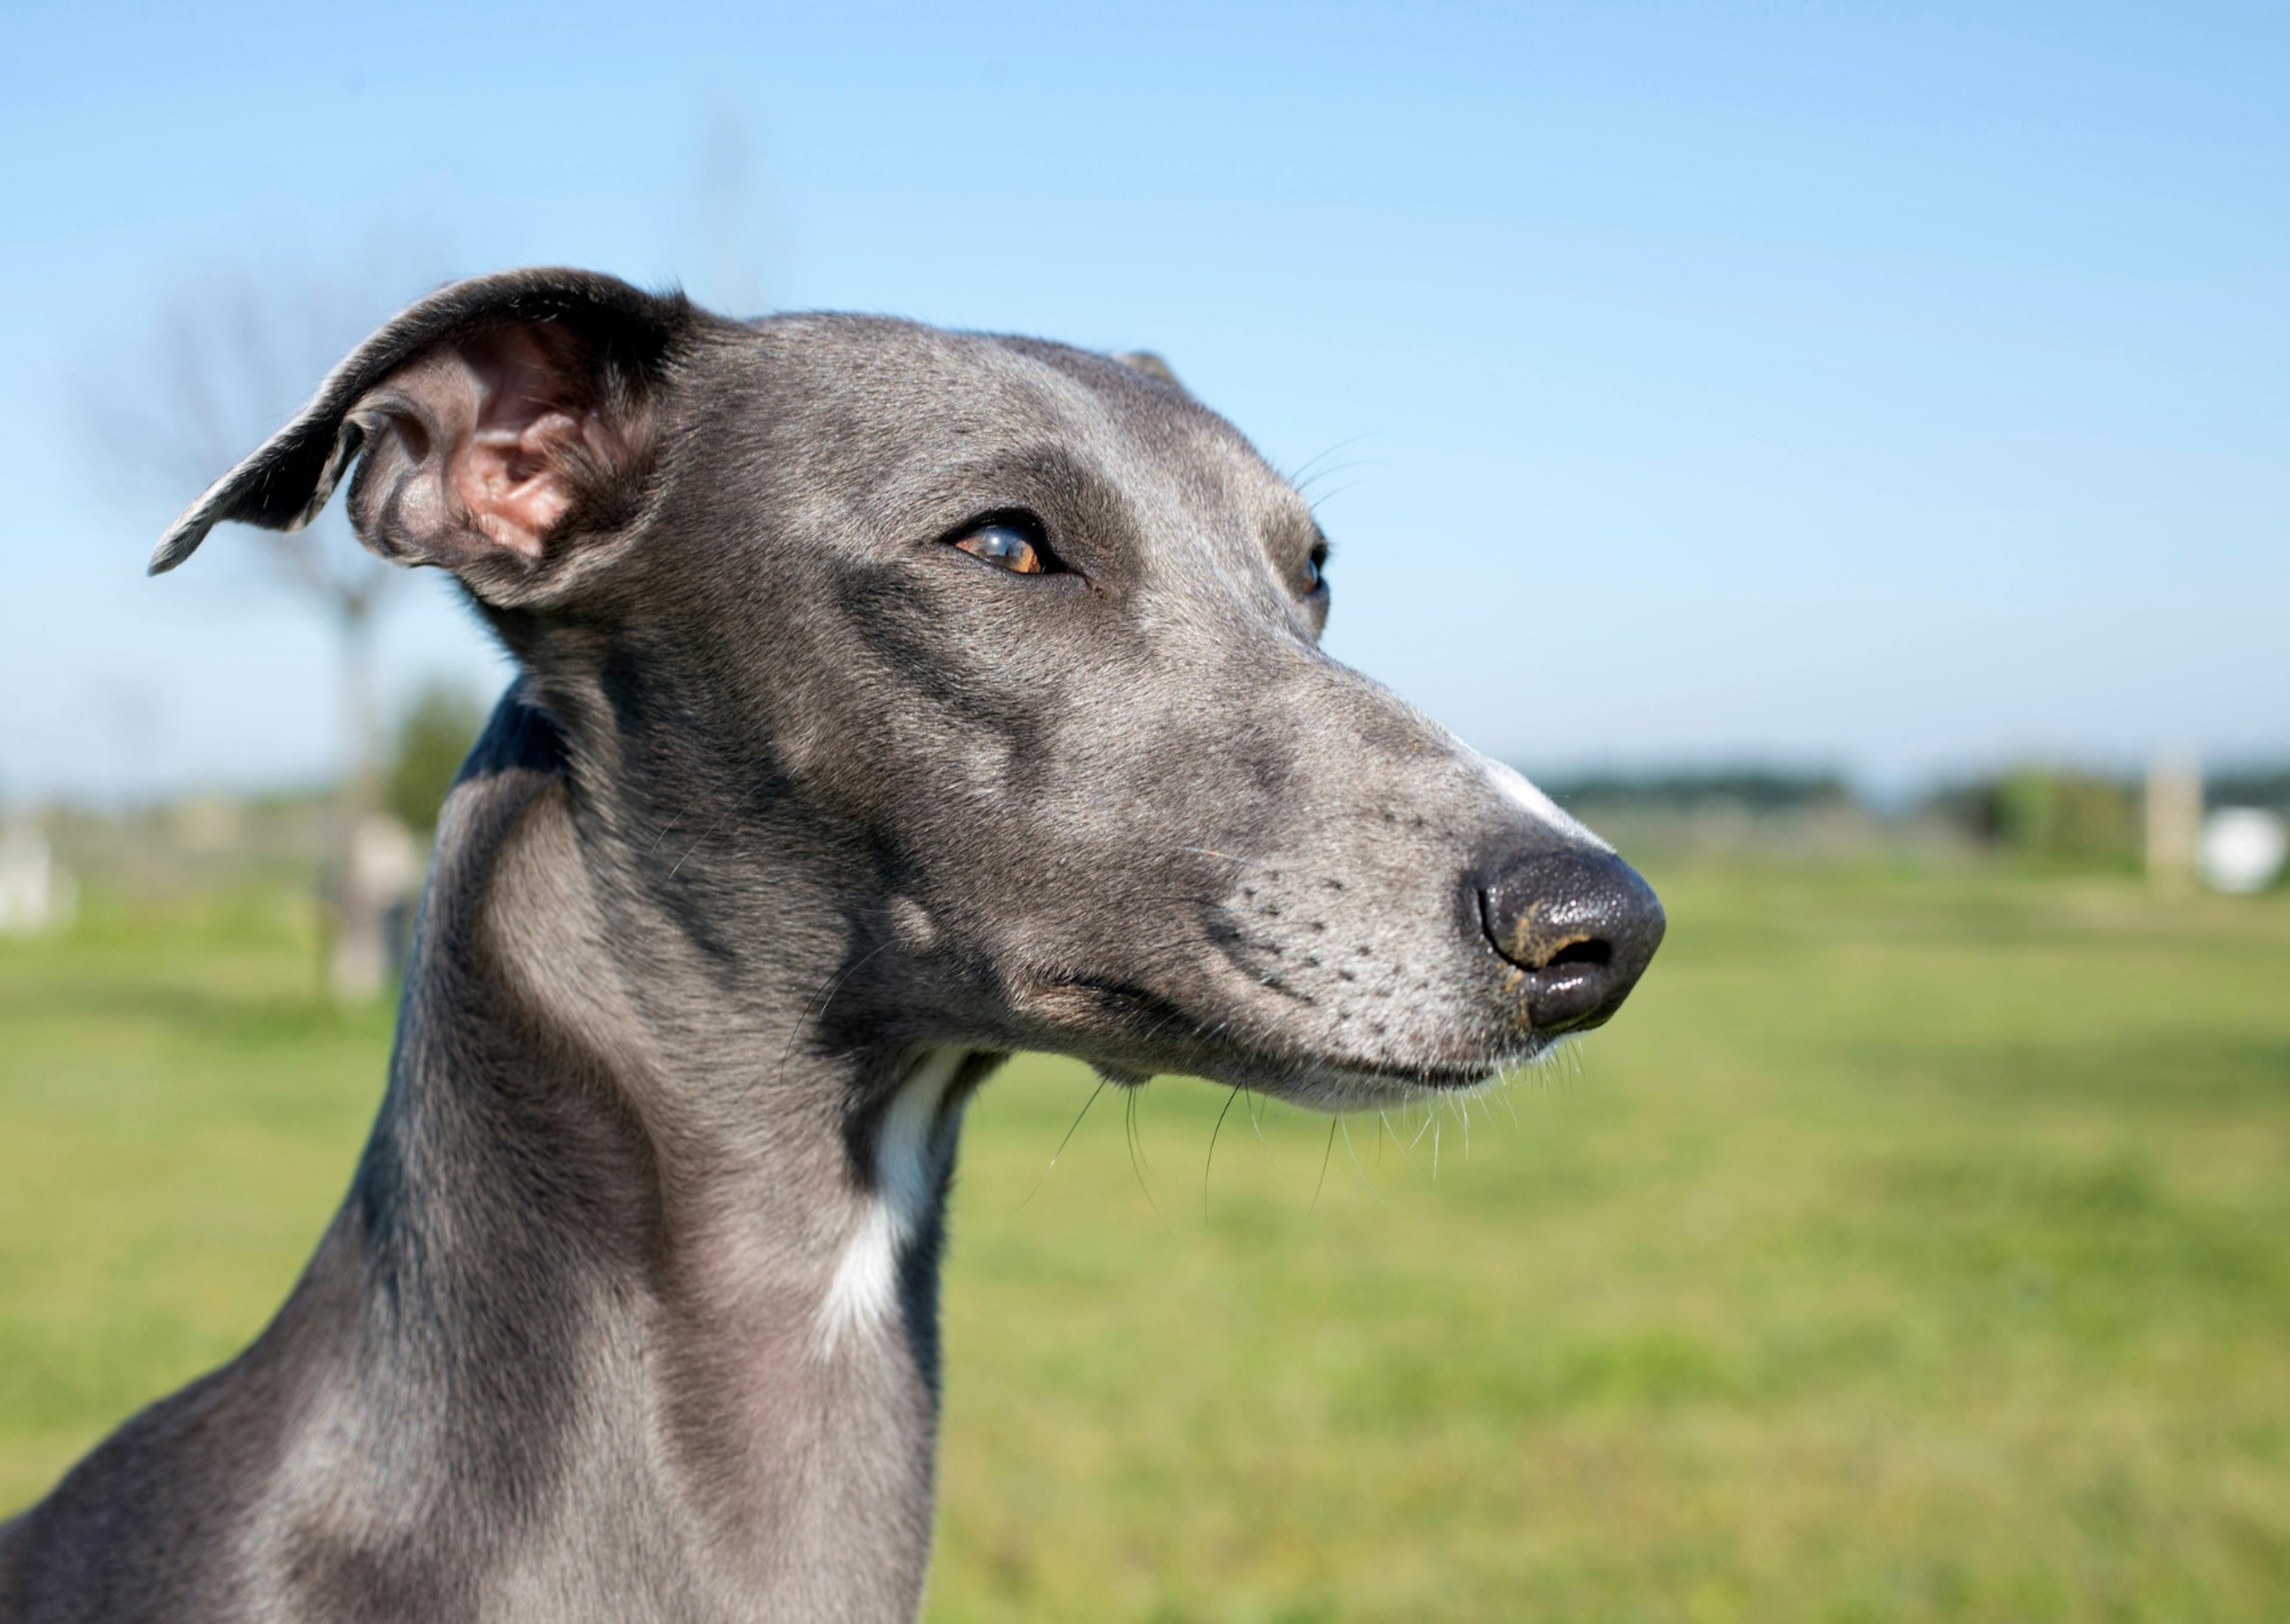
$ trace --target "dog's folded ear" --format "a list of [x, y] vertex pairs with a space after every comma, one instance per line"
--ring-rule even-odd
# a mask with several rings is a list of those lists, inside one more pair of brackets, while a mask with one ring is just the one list
[[623, 523], [640, 498], [652, 460], [653, 395], [693, 319], [682, 295], [653, 296], [610, 276], [572, 270], [525, 269], [455, 283], [404, 310], [340, 364], [292, 421], [209, 489], [170, 529], [149, 562], [155, 575], [178, 565], [225, 519], [290, 532], [309, 524], [355, 462], [348, 503], [353, 526], [368, 548], [397, 562], [447, 567], [483, 597], [515, 598], [579, 538]]

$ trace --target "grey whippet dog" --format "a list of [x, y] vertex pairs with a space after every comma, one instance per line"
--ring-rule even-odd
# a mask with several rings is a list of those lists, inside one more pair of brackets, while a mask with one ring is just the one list
[[455, 284], [408, 309], [343, 362], [301, 414], [191, 507], [151, 563], [173, 568], [223, 519], [290, 530], [313, 517], [343, 474], [358, 534], [384, 556], [451, 570], [522, 666], [446, 804], [382, 1106], [347, 1199], [286, 1305], [245, 1354], [130, 1420], [0, 1536], [0, 1618], [13, 1621], [908, 1620], [920, 1603], [931, 1535], [943, 1207], [963, 1102], [1013, 1050], [1077, 1055], [1123, 1084], [1181, 1072], [1333, 1110], [1469, 1088], [1612, 1012], [1656, 948], [1663, 916], [1635, 873], [1525, 782], [1323, 652], [1325, 540], [1299, 493], [1153, 361], [863, 317], [805, 315], [740, 324], [595, 274], [531, 269]]

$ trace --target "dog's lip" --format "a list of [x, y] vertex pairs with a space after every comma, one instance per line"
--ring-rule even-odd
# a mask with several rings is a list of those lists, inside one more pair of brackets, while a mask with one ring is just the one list
[[1075, 970], [1034, 968], [1023, 976], [1037, 991], [1053, 997], [1080, 994], [1138, 1008], [1182, 1018], [1188, 1040], [1167, 1045], [1167, 1052], [1186, 1054], [1189, 1063], [1158, 1069], [1190, 1071], [1229, 1081], [1245, 1072], [1249, 1085], [1374, 1082], [1430, 1091], [1453, 1092], [1479, 1087], [1509, 1068], [1530, 1063], [1557, 1040], [1552, 1036], [1531, 1033], [1504, 1053], [1407, 1062], [1330, 1052], [1237, 1044], [1230, 1060], [1210, 1052], [1213, 1042], [1205, 1036], [1231, 1029], [1229, 1020], [1204, 1020], [1175, 997], [1124, 978]]
[[1356, 1058], [1296, 1055], [1293, 1062], [1306, 1078], [1370, 1079], [1436, 1090], [1457, 1090], [1478, 1087], [1512, 1068], [1532, 1063], [1558, 1039], [1538, 1036], [1511, 1052], [1482, 1060], [1406, 1064]]

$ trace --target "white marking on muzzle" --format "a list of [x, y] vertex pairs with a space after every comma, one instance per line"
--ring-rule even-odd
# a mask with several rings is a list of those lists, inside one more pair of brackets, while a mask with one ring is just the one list
[[1493, 788], [1498, 796], [1565, 838], [1587, 844], [1600, 851], [1613, 852], [1612, 846], [1569, 814], [1516, 770], [1480, 752], [1417, 707], [1399, 701], [1426, 732], [1445, 742], [1455, 761], [1468, 772], [1475, 772]]
[[872, 1334], [893, 1320], [897, 1310], [899, 1256], [920, 1228], [937, 1191], [950, 1143], [941, 1132], [943, 1101], [967, 1054], [958, 1047], [941, 1047], [925, 1052], [885, 1111], [875, 1148], [875, 1184], [842, 1251], [820, 1311], [815, 1340], [821, 1356], [831, 1355], [846, 1334]]
[[1476, 759], [1500, 795], [1536, 819], [1571, 838], [1585, 842], [1603, 851], [1613, 851], [1611, 845], [1559, 807], [1551, 799], [1513, 768], [1462, 746]]

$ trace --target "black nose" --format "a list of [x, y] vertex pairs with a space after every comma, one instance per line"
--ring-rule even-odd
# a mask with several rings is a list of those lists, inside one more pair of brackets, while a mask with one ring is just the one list
[[1631, 867], [1612, 853], [1584, 850], [1544, 852], [1514, 861], [1478, 891], [1485, 932], [1501, 956], [1525, 972], [1528, 1019], [1534, 1031], [1577, 1031], [1601, 1024], [1619, 1007], [1641, 976], [1662, 939], [1666, 918], [1657, 896]]

